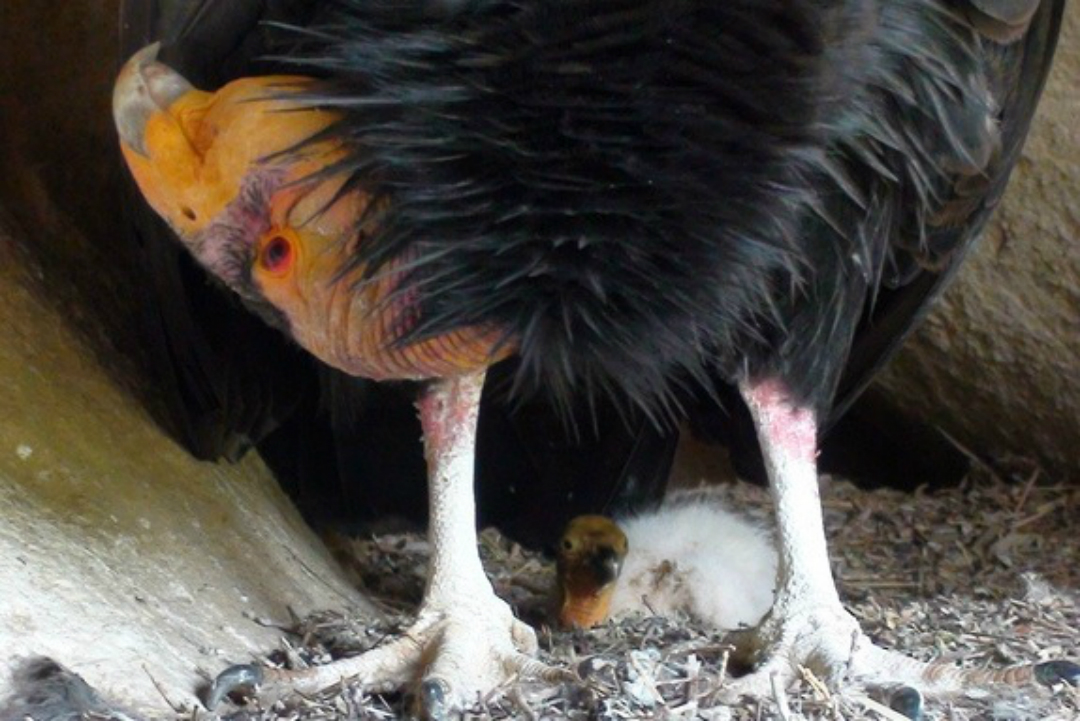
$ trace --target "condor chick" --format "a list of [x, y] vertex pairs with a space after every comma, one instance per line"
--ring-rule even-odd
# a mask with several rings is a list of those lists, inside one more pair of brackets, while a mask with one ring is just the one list
[[676, 492], [658, 509], [616, 520], [596, 515], [577, 516], [566, 528], [557, 552], [558, 616], [559, 625], [586, 628], [634, 613], [668, 616], [690, 616], [721, 630], [756, 625], [773, 604], [777, 575], [776, 545], [768, 532], [731, 510], [714, 493]]

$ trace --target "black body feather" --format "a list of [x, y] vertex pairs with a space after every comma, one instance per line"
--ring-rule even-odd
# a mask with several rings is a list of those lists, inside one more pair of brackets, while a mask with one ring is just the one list
[[800, 217], [812, 201], [805, 180], [826, 148], [819, 108], [832, 94], [821, 14], [809, 3], [771, 2], [485, 2], [454, 12], [432, 11], [432, 3], [345, 3], [316, 29], [312, 47], [301, 50], [299, 66], [329, 77], [312, 102], [345, 112], [344, 121], [330, 131], [348, 141], [353, 153], [345, 168], [358, 186], [385, 198], [375, 231], [356, 259], [375, 274], [391, 259], [406, 258], [412, 270], [405, 284], [419, 289], [420, 321], [402, 332], [402, 344], [471, 324], [496, 328], [520, 348], [519, 386], [552, 394], [563, 407], [602, 390], [654, 413], [670, 410], [678, 379], [704, 384], [714, 368], [730, 376], [749, 350], [772, 342], [783, 290], [803, 283], [810, 264], [799, 239]]

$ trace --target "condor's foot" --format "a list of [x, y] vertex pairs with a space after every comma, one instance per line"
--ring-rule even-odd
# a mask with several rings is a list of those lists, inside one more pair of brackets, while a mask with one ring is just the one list
[[1075, 686], [1080, 682], [1080, 666], [1066, 659], [999, 669], [961, 668], [949, 663], [926, 663], [876, 645], [862, 631], [856, 619], [839, 605], [826, 604], [815, 608], [782, 611], [784, 604], [780, 601], [757, 628], [732, 632], [726, 639], [735, 646], [734, 665], [749, 672], [728, 682], [721, 691], [722, 700], [734, 702], [743, 697], [775, 697], [777, 688], [786, 689], [801, 676], [801, 666], [834, 687], [849, 683], [876, 692], [895, 711], [916, 721], [922, 718], [924, 696], [941, 697], [958, 694], [968, 690], [999, 685], [1022, 687], [1037, 685], [1052, 686], [1063, 683]]
[[901, 654], [876, 647], [862, 631], [856, 619], [840, 606], [784, 613], [775, 609], [755, 628], [732, 632], [726, 639], [736, 647], [732, 660], [735, 671], [746, 670], [746, 674], [730, 680], [721, 691], [722, 700], [733, 703], [742, 697], [773, 698], [779, 689], [786, 689], [801, 677], [803, 667], [832, 686], [853, 680], [867, 686], [879, 688], [892, 709], [912, 719], [920, 719], [922, 712], [922, 695], [917, 688], [904, 682], [911, 676], [909, 666], [920, 663]]
[[423, 718], [442, 719], [473, 705], [483, 696], [517, 679], [537, 679], [552, 682], [570, 679], [570, 672], [544, 664], [533, 657], [537, 649], [536, 635], [532, 628], [515, 618], [505, 602], [491, 594], [482, 598], [456, 599], [453, 603], [433, 600], [422, 608], [416, 622], [399, 637], [361, 655], [302, 670], [284, 670], [245, 665], [229, 667], [219, 675], [207, 693], [207, 707], [213, 710], [231, 693], [244, 687], [253, 687], [258, 695], [273, 696], [286, 692], [314, 693], [342, 682], [355, 683], [366, 691], [378, 693], [404, 689], [411, 692], [415, 702], [414, 713]]
[[843, 679], [850, 671], [856, 644], [870, 642], [863, 634], [856, 620], [842, 608], [817, 609], [808, 612], [784, 613], [777, 605], [756, 627], [731, 632], [726, 639], [735, 649], [732, 659], [732, 671], [743, 674], [729, 681], [723, 688], [723, 698], [732, 701], [742, 696], [771, 696], [776, 685], [787, 688], [800, 676], [799, 666], [809, 668], [819, 678], [831, 680]]

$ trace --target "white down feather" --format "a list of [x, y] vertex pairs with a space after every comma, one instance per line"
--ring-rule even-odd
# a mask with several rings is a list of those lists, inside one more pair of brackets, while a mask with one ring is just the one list
[[610, 615], [615, 618], [636, 612], [669, 616], [682, 612], [722, 629], [732, 629], [756, 624], [773, 604], [777, 573], [777, 554], [772, 535], [753, 521], [726, 507], [722, 499], [705, 491], [675, 492], [656, 510], [617, 520], [628, 538], [628, 552], [613, 596]]

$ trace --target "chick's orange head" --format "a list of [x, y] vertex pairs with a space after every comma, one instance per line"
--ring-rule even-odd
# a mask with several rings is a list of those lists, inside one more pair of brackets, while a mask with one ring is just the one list
[[597, 515], [586, 515], [574, 518], [564, 531], [557, 554], [557, 581], [559, 585], [559, 622], [561, 626], [587, 628], [607, 621], [612, 595], [628, 551], [628, 540], [621, 528], [609, 518]]

